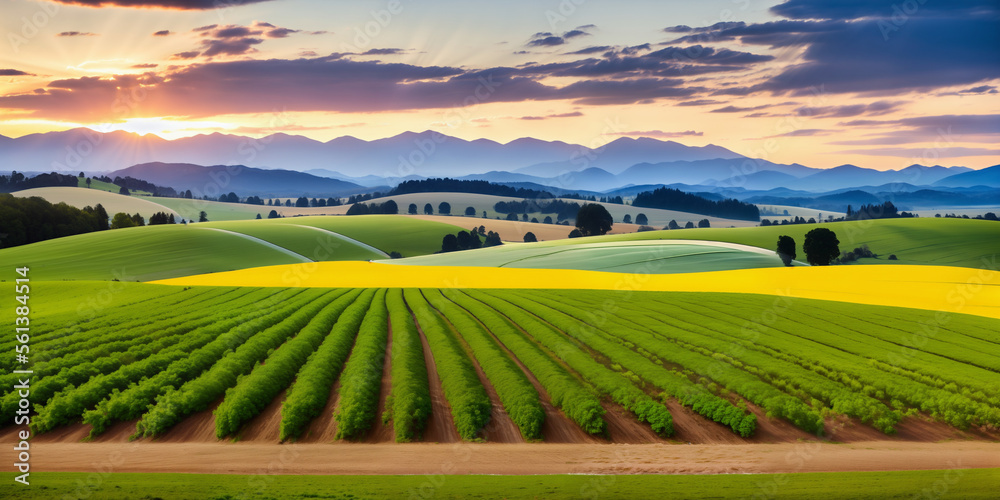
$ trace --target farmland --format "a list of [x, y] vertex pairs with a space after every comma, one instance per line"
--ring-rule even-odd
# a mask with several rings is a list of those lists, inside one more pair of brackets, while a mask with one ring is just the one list
[[110, 215], [120, 212], [131, 214], [138, 213], [148, 220], [149, 217], [158, 212], [173, 213], [179, 223], [180, 215], [172, 209], [139, 197], [122, 195], [117, 193], [117, 188], [112, 192], [95, 188], [89, 189], [84, 189], [68, 187], [49, 187], [24, 190], [13, 193], [15, 197], [27, 197], [36, 196], [41, 197], [54, 204], [63, 203], [79, 208], [101, 204]]
[[371, 216], [362, 220], [344, 217], [309, 217], [252, 221], [217, 222], [182, 225], [162, 225], [120, 229], [90, 233], [0, 250], [0, 257], [6, 262], [30, 262], [37, 270], [36, 279], [146, 281], [174, 277], [255, 267], [323, 260], [364, 260], [385, 258], [389, 252], [397, 251], [406, 257], [439, 251], [443, 235], [458, 232], [460, 228], [436, 222], [412, 220], [402, 216]]
[[[992, 354], [1000, 342], [996, 319], [950, 313], [944, 322], [932, 311], [741, 294], [564, 290], [378, 289], [178, 287], [121, 283], [101, 314], [83, 322], [64, 294], [37, 295], [32, 345], [36, 346], [33, 430], [102, 439], [106, 433], [172, 441], [204, 426], [212, 439], [250, 439], [256, 441], [437, 441], [535, 442], [553, 440], [631, 442], [784, 442], [800, 439], [907, 439], [915, 426], [936, 426], [938, 433], [958, 437], [989, 436], [1000, 423], [1000, 364]], [[105, 283], [78, 283], [70, 294], [84, 298], [106, 289]], [[2, 414], [11, 417], [18, 398], [8, 389], [0, 399]], [[54, 284], [38, 283], [42, 292]]]

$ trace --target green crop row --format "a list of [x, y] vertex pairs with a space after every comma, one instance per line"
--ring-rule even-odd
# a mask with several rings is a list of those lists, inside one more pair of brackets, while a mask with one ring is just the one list
[[[244, 342], [257, 332], [258, 328], [267, 328], [279, 322], [302, 303], [302, 289], [274, 293], [258, 303], [255, 309], [232, 317], [224, 322], [223, 328], [229, 329], [206, 345], [192, 352], [189, 356], [173, 362], [157, 374], [133, 383], [125, 390], [114, 389], [108, 397], [97, 404], [94, 410], [84, 412], [84, 422], [92, 426], [90, 437], [98, 436], [114, 421], [138, 420], [149, 408], [158, 396], [186, 382], [208, 368], [235, 346]], [[278, 301], [289, 301], [282, 307], [275, 307]]]
[[344, 310], [357, 298], [361, 290], [355, 290], [344, 294], [332, 301], [323, 309], [294, 337], [271, 354], [263, 365], [258, 366], [248, 375], [240, 379], [236, 385], [227, 390], [223, 402], [214, 410], [216, 434], [220, 439], [237, 432], [242, 425], [257, 415], [276, 397], [291, 384], [302, 365], [321, 343]]
[[292, 385], [287, 392], [281, 411], [282, 417], [279, 436], [281, 441], [299, 437], [311, 421], [319, 415], [329, 400], [330, 388], [339, 375], [350, 353], [360, 326], [367, 315], [374, 291], [366, 289], [362, 295], [343, 311], [331, 331], [298, 372]]
[[360, 328], [353, 348], [341, 376], [340, 397], [337, 410], [334, 416], [337, 423], [336, 439], [357, 438], [370, 428], [377, 414], [388, 334], [388, 315], [385, 302], [385, 289], [378, 291]]
[[392, 409], [391, 414], [396, 442], [408, 442], [420, 437], [432, 410], [429, 389], [429, 380], [421, 340], [411, 314], [405, 303], [401, 289], [390, 289], [386, 296], [386, 304], [389, 312], [392, 331], [391, 360], [391, 391], [386, 406]]
[[272, 350], [277, 348], [307, 325], [316, 314], [331, 298], [328, 292], [310, 290], [303, 293], [313, 299], [281, 322], [251, 337], [217, 362], [199, 376], [176, 389], [169, 391], [157, 398], [157, 403], [137, 422], [137, 434], [149, 437], [159, 436], [189, 414], [206, 409], [214, 401], [225, 394], [226, 389], [235, 385], [239, 377], [249, 372], [256, 364], [265, 359]]
[[[648, 423], [657, 434], [668, 437], [673, 434], [672, 417], [667, 409], [640, 389], [628, 378], [601, 364], [574, 342], [569, 340], [557, 324], [551, 325], [530, 312], [520, 304], [521, 300], [507, 292], [494, 292], [490, 295], [478, 291], [469, 293], [493, 307], [519, 325], [537, 341], [551, 351], [581, 376], [593, 384], [615, 402], [635, 414], [640, 421]], [[602, 352], [610, 357], [623, 352], [619, 346], [613, 346], [610, 353]]]
[[531, 373], [548, 394], [553, 405], [561, 410], [587, 433], [598, 434], [605, 432], [606, 424], [603, 418], [605, 411], [595, 393], [596, 391], [585, 382], [577, 378], [540, 347], [528, 339], [522, 331], [506, 317], [482, 302], [458, 290], [443, 290], [445, 296], [470, 312], [487, 327], [500, 343], [508, 349]]
[[443, 296], [439, 290], [423, 290], [424, 296], [432, 306], [445, 316], [468, 345], [482, 370], [492, 385], [509, 416], [527, 440], [536, 440], [541, 438], [541, 431], [545, 416], [538, 393], [520, 368], [503, 351], [489, 333], [475, 317]]
[[[892, 433], [902, 416], [900, 412], [889, 409], [885, 404], [869, 396], [858, 393], [839, 383], [782, 358], [775, 353], [744, 348], [732, 349], [732, 338], [721, 332], [719, 339], [710, 334], [706, 325], [712, 321], [700, 316], [690, 316], [682, 314], [671, 315], [668, 321], [663, 314], [652, 314], [650, 308], [624, 302], [616, 305], [625, 314], [620, 314], [622, 322], [645, 331], [648, 337], [635, 339], [640, 345], [658, 341], [669, 341], [680, 347], [679, 352], [689, 351], [721, 361], [751, 374], [786, 392], [797, 392], [800, 398], [817, 398], [821, 404], [829, 404], [833, 411], [856, 417], [867, 423], [872, 423], [883, 432]], [[564, 302], [574, 303], [573, 298], [563, 297]], [[582, 302], [585, 307], [594, 303]]]
[[[687, 406], [697, 413], [713, 421], [728, 427], [734, 432], [743, 437], [748, 437], [756, 431], [756, 415], [747, 412], [744, 405], [736, 405], [726, 399], [714, 394], [706, 387], [691, 381], [688, 376], [675, 370], [668, 370], [663, 366], [663, 361], [652, 352], [634, 343], [640, 341], [633, 334], [634, 327], [627, 326], [630, 316], [621, 315], [614, 317], [613, 328], [626, 328], [624, 335], [607, 335], [606, 339], [628, 348], [649, 359], [652, 363], [641, 361], [638, 357], [631, 355], [620, 361], [639, 376], [649, 381], [664, 392], [665, 396], [675, 397], [682, 405]], [[595, 329], [594, 323], [600, 323], [592, 312], [599, 305], [587, 302], [580, 298], [561, 296], [558, 300], [539, 297], [535, 299], [542, 304], [555, 308], [575, 318], [588, 318], [590, 327]], [[571, 324], [567, 327], [583, 330], [580, 326]], [[600, 329], [606, 332], [611, 326]], [[592, 341], [601, 341], [592, 337]]]
[[420, 329], [423, 333], [433, 357], [446, 399], [449, 403], [458, 434], [465, 440], [474, 440], [481, 429], [490, 421], [492, 405], [486, 391], [478, 377], [474, 365], [457, 341], [443, 318], [432, 309], [417, 289], [404, 289], [404, 296], [406, 303], [415, 316]]

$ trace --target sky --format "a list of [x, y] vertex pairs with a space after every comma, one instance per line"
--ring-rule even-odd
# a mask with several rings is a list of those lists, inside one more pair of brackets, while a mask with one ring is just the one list
[[347, 135], [371, 141], [409, 131], [433, 130], [464, 139], [486, 138], [505, 143], [524, 136], [596, 147], [621, 137], [649, 137], [696, 146], [716, 144], [748, 156], [821, 168], [850, 164], [887, 171], [913, 164], [982, 167], [1000, 164], [1000, 5], [997, 0], [942, 1], [936, 0], [705, 0], [701, 1], [521, 0], [493, 1], [427, 0], [0, 0], [0, 135], [11, 137], [82, 127], [155, 134], [168, 139], [217, 132], [261, 137], [274, 133], [296, 134], [324, 141]]

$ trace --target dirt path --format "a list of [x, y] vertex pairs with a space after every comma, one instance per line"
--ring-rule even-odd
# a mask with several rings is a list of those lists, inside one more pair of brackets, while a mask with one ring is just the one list
[[164, 443], [143, 441], [136, 443], [40, 443], [32, 447], [32, 471], [83, 471], [106, 472], [108, 457], [117, 457], [114, 472], [172, 472], [254, 474], [263, 471], [290, 474], [441, 474], [443, 466], [450, 464], [449, 471], [459, 474], [502, 474], [699, 473], [765, 473], [935, 469], [1000, 467], [1000, 443], [973, 441], [935, 443], [883, 442], [877, 441], [851, 444], [796, 443], [724, 445], [689, 445], [667, 444], [628, 445], [618, 444], [502, 444], [480, 443], [430, 444], [273, 444], [221, 442], [213, 443]]
[[334, 441], [336, 433], [336, 421], [334, 418], [334, 413], [339, 402], [339, 391], [340, 387], [339, 378], [331, 387], [329, 396], [326, 404], [320, 414], [310, 422], [299, 441], [303, 443], [329, 443]]
[[388, 334], [381, 381], [380, 394], [378, 408], [373, 426], [368, 432], [363, 442], [368, 443], [390, 443], [395, 441], [394, 430], [391, 424], [387, 425], [383, 423], [382, 417], [383, 413], [387, 411], [386, 405], [388, 396], [391, 392], [391, 357], [393, 333], [391, 319], [387, 319], [388, 330]]
[[239, 441], [274, 443], [279, 442], [281, 418], [281, 407], [286, 395], [286, 391], [282, 391], [267, 407], [243, 426], [239, 433]]
[[453, 421], [450, 408], [446, 400], [433, 356], [423, 332], [415, 315], [413, 319], [417, 329], [421, 342], [428, 373], [430, 394], [432, 409], [431, 414], [424, 431], [422, 440], [426, 442], [453, 443], [461, 440]]

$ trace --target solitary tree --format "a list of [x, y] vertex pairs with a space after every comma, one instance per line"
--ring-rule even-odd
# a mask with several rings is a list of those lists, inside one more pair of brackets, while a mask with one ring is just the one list
[[88, 188], [90, 188], [91, 187], [92, 179], [88, 177], [87, 179], [86, 177], [86, 183]]
[[207, 213], [204, 211], [200, 211], [199, 216], [199, 222], [208, 222], [208, 220]]
[[646, 225], [648, 224], [648, 220], [647, 216], [643, 213], [639, 213], [636, 217], [635, 219], [635, 223], [639, 225]]
[[424, 206], [423, 211], [425, 215], [432, 215], [433, 213], [433, 208], [431, 204], [427, 202]]
[[256, 218], [258, 220], [262, 219], [262, 217], [260, 213], [257, 213]]
[[680, 229], [680, 227], [676, 221], [677, 220], [671, 220], [668, 224], [666, 228], [666, 229], [673, 230]]
[[703, 219], [699, 221], [698, 226], [700, 228], [709, 228], [710, 226], [710, 221], [707, 219]]
[[474, 207], [470, 206], [465, 209], [465, 215], [467, 216], [474, 217], [476, 214], [476, 210]]
[[458, 239], [455, 234], [448, 234], [443, 237], [441, 253], [453, 252], [459, 250]]
[[796, 245], [794, 240], [792, 237], [785, 235], [781, 235], [778, 240], [776, 252], [786, 267], [791, 265], [792, 260], [796, 258]]
[[527, 232], [524, 236], [523, 240], [527, 243], [533, 242], [537, 242], [538, 241], [535, 235], [531, 232]]
[[552, 224], [553, 222], [552, 218], [551, 216], [547, 216], [543, 219], [543, 223], [546, 224]]
[[586, 203], [578, 210], [576, 218], [576, 226], [583, 236], [603, 235], [610, 231], [613, 225], [613, 219], [611, 215], [603, 205], [591, 203]]
[[449, 203], [447, 202], [441, 202], [438, 207], [438, 210], [439, 214], [446, 215], [450, 215], [451, 211], [451, 207]]
[[416, 204], [414, 203], [410, 203], [408, 209], [408, 213], [414, 215], [418, 213], [418, 208]]
[[623, 223], [627, 224], [631, 224], [632, 222], [632, 218], [630, 214], [626, 214], [623, 218]]
[[482, 213], [482, 218], [486, 219], [487, 217], [488, 219], [487, 211], [484, 210]]
[[695, 227], [694, 223], [692, 221], [688, 221], [685, 225], [684, 228], [686, 229], [690, 229]]
[[824, 266], [829, 265], [831, 261], [840, 255], [839, 242], [834, 232], [825, 228], [817, 228], [806, 233], [803, 247], [806, 255], [807, 261], [812, 265]]

